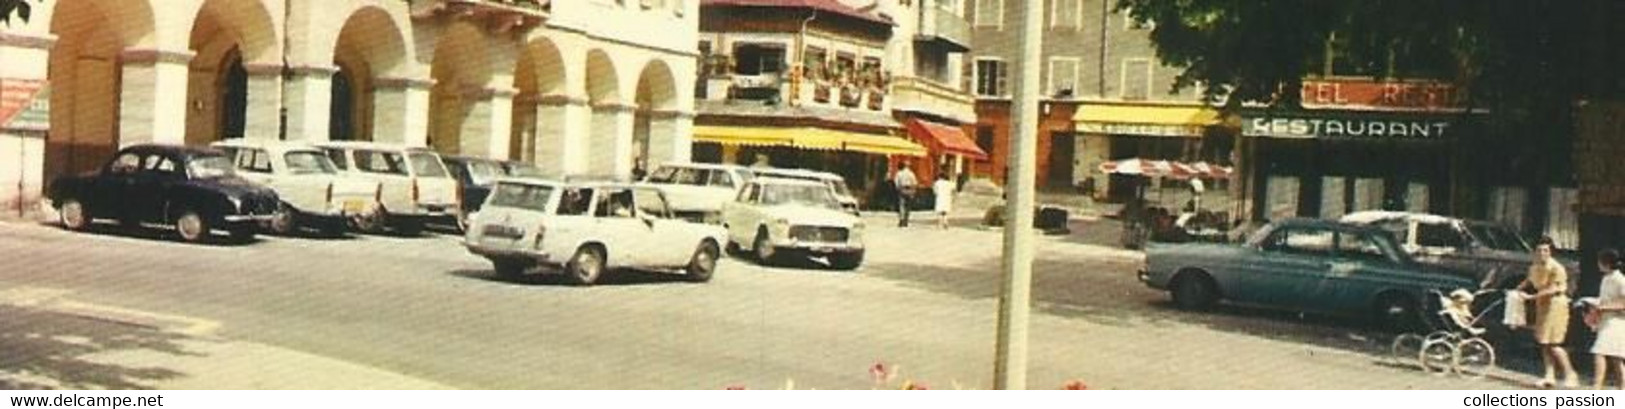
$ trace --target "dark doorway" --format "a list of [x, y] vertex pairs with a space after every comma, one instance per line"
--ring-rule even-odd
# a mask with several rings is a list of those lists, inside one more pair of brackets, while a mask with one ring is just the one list
[[240, 56], [235, 50], [227, 54], [224, 74], [221, 78], [221, 131], [220, 136], [224, 139], [240, 138], [245, 134], [247, 99], [247, 73]]
[[1074, 165], [1076, 154], [1076, 134], [1071, 132], [1051, 132], [1051, 141], [1045, 186], [1051, 189], [1071, 189], [1073, 185]]
[[353, 140], [354, 123], [353, 125], [354, 113], [353, 92], [352, 83], [349, 78], [349, 72], [341, 66], [339, 70], [333, 74], [331, 82], [331, 92], [329, 138], [333, 140]]

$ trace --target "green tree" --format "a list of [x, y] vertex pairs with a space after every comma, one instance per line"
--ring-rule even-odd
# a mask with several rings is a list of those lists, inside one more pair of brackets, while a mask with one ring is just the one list
[[1491, 112], [1473, 119], [1482, 130], [1458, 147], [1495, 146], [1508, 152], [1504, 156], [1529, 163], [1528, 171], [1564, 178], [1570, 150], [1576, 101], [1593, 97], [1621, 97], [1625, 86], [1618, 69], [1622, 32], [1616, 26], [1625, 10], [1616, 0], [1118, 0], [1114, 9], [1153, 26], [1151, 37], [1161, 61], [1185, 69], [1174, 86], [1176, 90], [1199, 85], [1209, 100], [1233, 110], [1248, 102], [1295, 108], [1304, 76], [1323, 73], [1329, 43], [1335, 53], [1370, 57], [1365, 71], [1379, 78], [1416, 76], [1393, 68], [1426, 59], [1444, 62], [1445, 67], [1422, 76], [1455, 84], [1464, 91], [1467, 106]]
[[9, 25], [13, 16], [15, 16], [25, 22], [31, 19], [32, 7], [27, 0], [0, 0], [0, 23]]

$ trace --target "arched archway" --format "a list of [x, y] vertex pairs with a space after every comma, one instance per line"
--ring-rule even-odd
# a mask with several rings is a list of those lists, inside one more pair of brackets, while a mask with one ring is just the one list
[[646, 171], [658, 163], [672, 159], [676, 151], [677, 117], [675, 113], [677, 106], [676, 82], [669, 66], [663, 61], [657, 59], [649, 61], [640, 74], [635, 97], [636, 109], [634, 117], [633, 146], [632, 158], [634, 166]]
[[379, 78], [398, 74], [406, 60], [406, 47], [398, 26], [387, 11], [375, 6], [359, 8], [347, 18], [338, 35], [333, 51], [333, 64], [339, 70], [333, 74], [330, 99], [329, 126], [329, 138], [336, 140], [373, 140], [380, 127], [398, 132], [405, 125], [392, 123], [400, 121], [400, 112], [391, 113], [390, 109], [400, 109], [405, 107], [390, 107], [380, 110], [378, 106], [379, 94], [402, 92], [393, 84], [380, 84]]
[[434, 50], [431, 76], [435, 82], [431, 91], [430, 110], [429, 145], [441, 153], [458, 154], [465, 152], [484, 152], [477, 138], [464, 138], [465, 133], [478, 133], [479, 129], [469, 129], [479, 124], [471, 119], [472, 109], [492, 77], [489, 60], [490, 51], [485, 40], [485, 35], [479, 27], [467, 22], [456, 22], [445, 28], [440, 35]]
[[191, 61], [187, 95], [186, 120], [187, 130], [185, 139], [188, 144], [203, 144], [222, 139], [249, 136], [275, 139], [280, 131], [280, 86], [281, 63], [274, 20], [259, 0], [206, 0], [198, 11], [190, 32], [189, 48], [196, 54]]
[[632, 125], [631, 109], [620, 96], [620, 80], [614, 64], [608, 54], [601, 50], [594, 49], [588, 52], [586, 63], [586, 84], [591, 115], [588, 146], [589, 157], [588, 170], [594, 175], [630, 176], [631, 131]]
[[47, 76], [50, 86], [51, 117], [45, 152], [43, 180], [49, 181], [58, 176], [96, 169], [117, 150], [120, 142], [121, 113], [119, 105], [121, 100], [138, 98], [124, 96], [120, 85], [123, 68], [121, 54], [125, 49], [151, 47], [155, 25], [153, 11], [147, 1], [57, 0], [54, 5], [50, 31], [59, 38], [50, 51]]
[[563, 105], [570, 103], [566, 86], [566, 68], [561, 51], [548, 39], [540, 38], [526, 45], [521, 51], [516, 63], [515, 84], [518, 94], [513, 103], [513, 124], [511, 131], [508, 158], [540, 165], [548, 169], [563, 170], [558, 164], [542, 164], [541, 161], [560, 161], [564, 154], [560, 140], [541, 140], [563, 138], [566, 130], [563, 125], [568, 118]]

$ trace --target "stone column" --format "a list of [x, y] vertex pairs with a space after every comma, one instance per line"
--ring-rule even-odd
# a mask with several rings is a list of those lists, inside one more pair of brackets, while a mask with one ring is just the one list
[[139, 143], [158, 143], [181, 144], [185, 143], [189, 63], [194, 54], [189, 51], [175, 51], [151, 49], [131, 49], [121, 53], [120, 58], [123, 63], [119, 107], [119, 143], [121, 147]]
[[589, 160], [588, 167], [590, 174], [600, 176], [610, 176], [618, 178], [627, 178], [631, 177], [635, 106], [615, 103], [592, 105], [591, 120], [592, 126], [590, 144], [587, 150]]
[[585, 99], [559, 95], [539, 97], [536, 107], [536, 122], [533, 146], [535, 150], [534, 158], [537, 166], [549, 175], [575, 175], [584, 173], [586, 169], [585, 151], [588, 127], [587, 123], [591, 115]]
[[284, 103], [286, 114], [285, 135], [283, 139], [312, 142], [330, 141], [329, 131], [331, 108], [331, 77], [338, 72], [337, 67], [329, 65], [304, 65], [289, 67], [290, 76], [284, 85]]
[[466, 107], [467, 114], [463, 117], [459, 128], [458, 143], [458, 153], [464, 155], [478, 156], [495, 159], [503, 159], [507, 157], [510, 139], [512, 100], [517, 91], [511, 89], [491, 88], [466, 88], [461, 98]]
[[275, 64], [245, 64], [244, 68], [248, 75], [247, 82], [247, 93], [246, 120], [244, 131], [244, 138], [254, 140], [277, 140], [281, 138], [282, 126], [281, 122], [282, 96], [282, 66]]
[[373, 140], [377, 142], [402, 144], [418, 147], [426, 146], [427, 141], [429, 92], [434, 82], [428, 79], [414, 78], [378, 78], [374, 80]]
[[650, 113], [649, 164], [651, 169], [663, 163], [688, 162], [692, 154], [692, 114], [676, 111], [655, 111]]

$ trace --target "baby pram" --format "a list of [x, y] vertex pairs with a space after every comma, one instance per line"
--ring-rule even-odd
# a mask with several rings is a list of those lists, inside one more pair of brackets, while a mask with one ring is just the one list
[[1481, 337], [1487, 332], [1488, 317], [1504, 303], [1504, 299], [1497, 299], [1474, 309], [1474, 301], [1482, 295], [1499, 293], [1500, 290], [1481, 290], [1473, 293], [1462, 288], [1447, 294], [1438, 290], [1430, 290], [1437, 304], [1437, 320], [1429, 320], [1434, 329], [1426, 334], [1407, 333], [1397, 336], [1392, 346], [1393, 358], [1402, 363], [1414, 359], [1427, 372], [1438, 374], [1453, 373], [1473, 377], [1482, 377], [1495, 366], [1496, 352], [1493, 346]]

